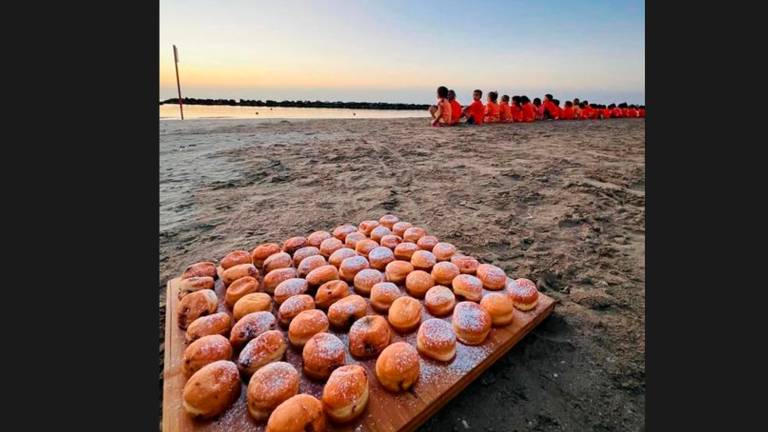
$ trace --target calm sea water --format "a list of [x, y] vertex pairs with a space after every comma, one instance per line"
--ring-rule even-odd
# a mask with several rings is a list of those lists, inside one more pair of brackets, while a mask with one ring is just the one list
[[[218, 118], [229, 119], [241, 119], [245, 118], [256, 119], [262, 118], [273, 119], [336, 119], [359, 118], [397, 118], [428, 117], [427, 111], [401, 110], [346, 109], [328, 108], [253, 107], [228, 106], [183, 105], [185, 119], [214, 119]], [[160, 120], [180, 119], [179, 109], [178, 105], [165, 104], [160, 106]]]

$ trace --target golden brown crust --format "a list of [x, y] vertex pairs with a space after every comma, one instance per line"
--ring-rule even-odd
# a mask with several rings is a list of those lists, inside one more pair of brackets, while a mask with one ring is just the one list
[[507, 280], [507, 276], [501, 268], [490, 264], [480, 264], [476, 271], [477, 277], [482, 281], [485, 288], [491, 290], [499, 290], [504, 288]]
[[390, 229], [381, 225], [376, 227], [372, 230], [370, 234], [370, 238], [374, 241], [378, 242], [382, 239], [381, 238], [387, 235], [391, 235], [392, 234]]
[[411, 242], [403, 241], [396, 246], [393, 251], [396, 259], [401, 260], [410, 261], [414, 252], [421, 250], [415, 243]]
[[220, 360], [206, 365], [194, 373], [186, 383], [182, 393], [183, 406], [190, 415], [197, 417], [208, 418], [213, 417], [225, 410], [236, 401], [240, 394], [241, 386], [240, 375], [236, 366], [232, 361]]
[[228, 335], [232, 325], [232, 320], [229, 314], [225, 312], [220, 312], [198, 318], [189, 325], [186, 331], [185, 339], [188, 344], [202, 337], [210, 335]]
[[335, 266], [339, 268], [343, 260], [350, 257], [358, 255], [354, 250], [347, 247], [343, 247], [338, 249], [331, 254], [328, 260], [328, 263]]
[[306, 293], [308, 291], [309, 287], [307, 280], [300, 278], [291, 278], [280, 283], [275, 289], [273, 296], [275, 302], [279, 305], [292, 296]]
[[273, 411], [269, 418], [265, 432], [326, 432], [326, 427], [325, 416], [323, 412], [322, 403], [311, 395], [305, 394], [298, 394], [283, 402]]
[[371, 233], [373, 229], [380, 225], [378, 221], [374, 220], [365, 220], [360, 223], [358, 227], [358, 231], [362, 233], [366, 236], [370, 236]]
[[339, 338], [332, 334], [323, 332], [313, 335], [306, 343], [302, 351], [303, 367], [305, 374], [314, 379], [323, 380], [328, 378], [335, 368], [345, 365], [345, 355], [344, 344]]
[[394, 283], [388, 282], [380, 282], [373, 286], [370, 293], [370, 304], [373, 309], [380, 313], [387, 313], [392, 302], [397, 298], [403, 295], [398, 287]]
[[285, 268], [292, 267], [293, 261], [291, 255], [286, 252], [279, 252], [266, 258], [263, 263], [263, 268], [265, 275], [273, 270], [280, 268]]
[[320, 251], [317, 247], [313, 246], [305, 246], [305, 247], [298, 249], [293, 255], [292, 261], [293, 265], [298, 267], [302, 260], [308, 257], [321, 255]]
[[445, 316], [452, 312], [456, 301], [454, 293], [450, 289], [445, 286], [437, 285], [428, 290], [425, 296], [424, 305], [432, 316]]
[[417, 350], [428, 357], [442, 361], [448, 361], [454, 357], [456, 352], [456, 336], [450, 323], [441, 319], [432, 318], [427, 320], [422, 323], [417, 334]]
[[329, 237], [331, 238], [326, 239], [321, 243], [320, 247], [320, 251], [323, 256], [328, 257], [336, 251], [344, 247], [344, 243], [340, 240], [334, 237]]
[[349, 339], [349, 350], [351, 355], [360, 358], [367, 358], [374, 357], [380, 353], [390, 342], [390, 329], [386, 319], [378, 315], [369, 315], [361, 318], [354, 322], [351, 327], [348, 335]]
[[235, 350], [243, 346], [249, 341], [257, 337], [267, 331], [275, 330], [277, 327], [276, 319], [272, 313], [263, 311], [249, 313], [236, 322], [230, 333], [230, 342]]
[[423, 298], [428, 290], [434, 286], [435, 282], [432, 275], [422, 270], [415, 270], [408, 274], [405, 280], [405, 288], [409, 295], [418, 298]]
[[277, 330], [271, 330], [263, 333], [248, 342], [239, 354], [237, 362], [238, 368], [242, 374], [249, 376], [265, 365], [272, 362], [281, 360], [284, 355], [287, 348], [287, 344], [281, 331]]
[[218, 307], [218, 298], [213, 290], [203, 289], [189, 294], [183, 297], [179, 302], [177, 309], [177, 322], [179, 327], [184, 329], [195, 320], [200, 317], [215, 313]]
[[307, 246], [307, 241], [306, 237], [300, 236], [295, 236], [297, 237], [292, 237], [284, 241], [282, 245], [282, 250], [287, 253], [292, 254], [297, 250], [303, 247]]
[[216, 279], [218, 276], [215, 263], [206, 261], [204, 262], [199, 262], [188, 266], [181, 275], [181, 279], [185, 279], [193, 277], [198, 277], [207, 276]]
[[454, 264], [459, 268], [462, 274], [466, 274], [475, 275], [479, 263], [474, 257], [462, 255], [453, 255], [450, 260]]
[[383, 271], [387, 264], [395, 260], [392, 250], [386, 247], [381, 246], [377, 246], [368, 253], [368, 259], [371, 267]]
[[268, 294], [260, 292], [245, 295], [236, 302], [233, 308], [233, 317], [235, 321], [239, 321], [244, 316], [250, 313], [262, 311], [270, 312], [272, 309], [272, 299]]
[[362, 233], [357, 231], [347, 235], [344, 242], [345, 246], [355, 250], [357, 242], [364, 240], [369, 238]]
[[319, 267], [313, 270], [307, 274], [306, 279], [310, 286], [315, 287], [332, 280], [339, 280], [339, 274], [337, 268], [332, 265], [328, 264]]
[[313, 299], [310, 295], [304, 294], [294, 296], [290, 297], [281, 304], [279, 308], [277, 317], [280, 324], [286, 327], [290, 324], [291, 320], [300, 313], [306, 310], [314, 309], [315, 305]]
[[185, 376], [190, 376], [204, 366], [218, 360], [231, 360], [233, 352], [232, 347], [227, 338], [219, 334], [215, 334], [201, 337], [190, 344], [185, 350], [183, 356], [183, 368]]
[[443, 285], [450, 286], [454, 278], [460, 274], [459, 268], [455, 265], [447, 261], [443, 261], [437, 263], [433, 266], [431, 274], [434, 279], [436, 283]]
[[304, 278], [313, 270], [317, 268], [321, 267], [327, 264], [325, 258], [321, 255], [313, 255], [315, 256], [310, 256], [302, 260], [297, 267], [297, 271], [298, 277]]
[[385, 268], [385, 280], [391, 282], [398, 284], [404, 283], [405, 279], [410, 272], [414, 271], [414, 267], [410, 262], [398, 260], [396, 260], [389, 263]]
[[256, 246], [251, 253], [252, 261], [256, 267], [261, 268], [263, 264], [263, 261], [271, 255], [281, 252], [281, 247], [276, 243], [266, 243]]
[[420, 249], [425, 250], [432, 252], [433, 248], [439, 241], [437, 237], [429, 235], [424, 235], [418, 239], [416, 243]]
[[419, 239], [427, 234], [425, 229], [417, 226], [413, 226], [407, 229], [406, 229], [402, 236], [405, 241], [417, 243]]
[[401, 221], [396, 223], [395, 223], [392, 228], [392, 233], [402, 238], [404, 234], [407, 229], [412, 227], [413, 226], [410, 222]]
[[345, 241], [347, 235], [352, 233], [357, 232], [357, 227], [351, 224], [344, 224], [335, 228], [333, 232], [333, 236], [342, 241]]
[[395, 342], [384, 349], [377, 359], [375, 369], [376, 376], [383, 387], [390, 391], [395, 392], [405, 391], [413, 385], [418, 379], [420, 372], [420, 363], [418, 354], [415, 348], [405, 342]]
[[272, 362], [259, 369], [251, 376], [247, 389], [247, 401], [249, 414], [257, 420], [266, 420], [274, 409], [286, 400], [298, 393], [300, 384], [300, 373], [288, 362]]
[[394, 224], [398, 223], [400, 220], [397, 216], [389, 214], [382, 216], [379, 220], [380, 225], [381, 225], [388, 228], [388, 229], [392, 230], [394, 226]]
[[259, 292], [260, 286], [258, 280], [255, 278], [250, 276], [246, 276], [238, 279], [231, 283], [227, 288], [225, 294], [225, 301], [228, 306], [232, 307], [239, 299], [248, 294]]
[[436, 263], [436, 259], [432, 253], [428, 251], [423, 250], [419, 250], [414, 252], [412, 256], [410, 261], [414, 268], [419, 270], [423, 270], [429, 272]]
[[394, 251], [397, 245], [402, 242], [402, 238], [395, 235], [391, 234], [389, 235], [383, 236], [379, 242], [381, 246], [386, 247]]
[[323, 311], [316, 309], [311, 309], [300, 312], [290, 323], [288, 330], [289, 341], [295, 346], [302, 347], [310, 337], [318, 333], [327, 332], [329, 327], [329, 322], [327, 317]]
[[355, 276], [359, 271], [370, 267], [368, 260], [362, 256], [357, 255], [344, 259], [339, 267], [339, 276], [344, 280], [348, 282], [353, 282]]
[[298, 275], [295, 268], [290, 267], [288, 268], [279, 268], [271, 271], [264, 276], [263, 285], [264, 291], [270, 294], [273, 294], [275, 289], [279, 283], [285, 280], [292, 278], [296, 278]]
[[433, 247], [432, 252], [438, 261], [449, 261], [454, 254], [455, 256], [457, 249], [453, 244], [445, 242], [439, 242]]
[[354, 364], [339, 367], [332, 372], [323, 390], [322, 399], [323, 407], [326, 414], [331, 420], [337, 423], [349, 422], [361, 414], [367, 405], [369, 394], [369, 388], [367, 372], [362, 366]]
[[227, 269], [223, 271], [222, 276], [222, 280], [225, 285], [228, 286], [232, 283], [238, 279], [249, 276], [258, 279], [259, 275], [258, 269], [252, 264], [238, 264]]
[[492, 319], [492, 324], [498, 326], [506, 325], [512, 322], [514, 309], [512, 296], [506, 292], [495, 292], [485, 295], [481, 300], [480, 304], [490, 315]]
[[479, 302], [482, 297], [483, 289], [482, 281], [478, 278], [474, 276], [466, 274], [460, 274], [452, 279], [452, 286], [454, 294], [470, 301]]
[[384, 281], [384, 275], [378, 270], [368, 268], [370, 269], [363, 269], [356, 274], [354, 278], [354, 289], [356, 293], [365, 296], [369, 296], [372, 287], [377, 283]]
[[420, 323], [422, 308], [421, 303], [412, 297], [402, 296], [393, 301], [388, 312], [388, 320], [394, 329], [400, 333], [407, 333], [415, 329]]
[[252, 258], [250, 253], [244, 250], [235, 250], [226, 255], [220, 262], [221, 267], [225, 270], [235, 265], [242, 264], [252, 264]]
[[320, 230], [322, 231], [316, 231], [307, 236], [307, 244], [314, 247], [319, 248], [320, 244], [325, 240], [332, 237], [330, 233], [326, 231]]
[[349, 327], [356, 320], [366, 315], [367, 309], [367, 304], [364, 298], [358, 295], [354, 294], [345, 297], [335, 302], [328, 309], [328, 317], [330, 324], [336, 328], [341, 329]]
[[524, 278], [520, 278], [511, 283], [507, 283], [507, 290], [511, 296], [515, 307], [521, 310], [526, 311], [533, 309], [536, 305], [538, 301], [539, 293], [535, 283], [528, 279]]
[[376, 241], [369, 239], [364, 239], [356, 242], [355, 251], [360, 255], [367, 258], [370, 251], [380, 246]]
[[349, 286], [345, 281], [339, 280], [334, 280], [325, 283], [319, 287], [315, 295], [315, 303], [316, 307], [326, 310], [334, 303], [340, 299], [349, 295]]
[[178, 290], [178, 298], [180, 299], [190, 293], [204, 289], [208, 289], [213, 290], [215, 286], [215, 282], [213, 278], [209, 276], [195, 276], [184, 279], [180, 279], [177, 284]]
[[490, 332], [492, 321], [490, 314], [477, 303], [466, 301], [458, 303], [455, 307], [452, 319], [452, 323], [454, 331], [458, 340], [467, 345], [478, 345], [483, 343]]

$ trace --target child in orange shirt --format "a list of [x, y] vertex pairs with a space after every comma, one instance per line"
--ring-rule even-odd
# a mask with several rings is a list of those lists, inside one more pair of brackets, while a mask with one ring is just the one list
[[494, 91], [488, 92], [488, 94], [484, 112], [484, 123], [495, 123], [500, 121], [500, 109], [497, 103], [498, 93]]
[[573, 102], [571, 101], [565, 101], [565, 106], [561, 114], [561, 119], [564, 120], [572, 120], [574, 119], [574, 115]]
[[513, 122], [517, 122], [522, 121], [521, 97], [516, 95], [511, 98], [511, 102], [510, 109], [512, 120]]
[[550, 116], [551, 114], [553, 120], [558, 120], [560, 119], [562, 114], [562, 110], [559, 105], [560, 101], [556, 99], [552, 99], [551, 101], [550, 110]]
[[522, 110], [522, 122], [534, 122], [536, 118], [536, 109], [530, 99], [526, 96], [521, 96]]
[[604, 119], [609, 119], [611, 115], [611, 108], [604, 105], [601, 105], [601, 117]]
[[505, 123], [512, 122], [511, 108], [509, 103], [511, 98], [507, 95], [502, 95], [501, 101], [499, 105], [500, 117], [500, 122]]
[[611, 110], [610, 118], [619, 118], [623, 117], [622, 111], [620, 107], [618, 107], [614, 104], [611, 104], [609, 107]]
[[533, 103], [535, 110], [535, 119], [538, 120], [543, 120], [544, 118], [544, 107], [542, 104], [541, 99], [537, 98], [534, 98]]
[[574, 98], [573, 101], [573, 106], [574, 114], [573, 118], [576, 119], [581, 119], [581, 106], [580, 102], [578, 98]]
[[456, 99], [456, 95], [454, 90], [450, 89], [448, 92], [448, 100], [451, 106], [451, 125], [457, 125], [461, 116], [462, 112], [462, 108], [460, 104]]
[[479, 125], [483, 123], [484, 111], [484, 107], [481, 101], [482, 95], [482, 90], [477, 89], [473, 91], [473, 102], [468, 106], [464, 107], [464, 112], [463, 110], [462, 116], [467, 118], [467, 124], [474, 124]]
[[544, 109], [544, 118], [552, 119], [556, 119], [556, 115], [559, 111], [559, 107], [556, 108], [553, 106], [554, 104], [553, 96], [550, 94], [546, 94], [544, 97], [543, 107]]
[[581, 118], [584, 119], [594, 119], [595, 117], [595, 110], [586, 100], [581, 103]]
[[437, 87], [437, 104], [429, 107], [429, 112], [432, 118], [431, 125], [435, 127], [440, 126], [448, 126], [451, 122], [451, 106], [447, 99], [448, 93], [448, 89], [444, 86]]
[[639, 108], [639, 113], [638, 113], [640, 118], [645, 118], [646, 114], [645, 106], [643, 105], [642, 104]]

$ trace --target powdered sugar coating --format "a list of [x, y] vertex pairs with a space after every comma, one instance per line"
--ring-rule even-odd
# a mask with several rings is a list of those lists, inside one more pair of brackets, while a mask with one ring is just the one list
[[278, 317], [282, 324], [287, 324], [297, 315], [303, 311], [313, 309], [314, 307], [314, 299], [310, 296], [306, 294], [302, 294], [290, 297], [282, 303], [278, 311]]
[[341, 264], [344, 259], [358, 255], [354, 250], [347, 247], [344, 247], [337, 250], [331, 254], [328, 260], [330, 264], [335, 266], [338, 268]]
[[430, 313], [435, 314], [444, 315], [450, 312], [455, 304], [456, 299], [454, 293], [447, 287], [440, 285], [436, 285], [428, 290], [425, 296], [425, 305], [430, 312]]
[[456, 336], [450, 323], [441, 319], [433, 318], [427, 320], [422, 323], [418, 332], [417, 337], [421, 339], [423, 343], [429, 347], [443, 347], [455, 345], [456, 340]]
[[481, 306], [476, 303], [467, 301], [463, 301], [458, 303], [455, 307], [452, 319], [453, 325], [463, 331], [474, 333], [479, 333], [487, 330], [491, 324], [491, 316]]
[[335, 228], [332, 235], [343, 242], [348, 234], [353, 233], [357, 231], [357, 227], [351, 224], [344, 224]]
[[265, 332], [276, 328], [276, 320], [272, 313], [264, 311], [260, 311], [247, 314], [234, 325], [230, 333], [230, 341], [234, 347], [240, 346], [250, 340], [257, 337]]
[[399, 297], [403, 295], [396, 284], [389, 282], [380, 282], [373, 286], [370, 293], [371, 305], [377, 308], [381, 311], [388, 309], [392, 302]]
[[334, 237], [330, 237], [322, 241], [320, 245], [320, 251], [325, 257], [330, 256], [334, 252], [344, 247], [344, 243], [340, 240]]
[[383, 246], [377, 246], [368, 253], [368, 258], [371, 266], [379, 270], [383, 270], [389, 262], [395, 261], [395, 256], [391, 249]]
[[387, 235], [391, 235], [392, 233], [389, 228], [380, 225], [371, 230], [370, 237], [371, 239], [377, 242], [381, 240], [381, 238]]
[[368, 380], [367, 373], [363, 367], [356, 364], [340, 366], [332, 372], [323, 391], [322, 400], [324, 404], [332, 409], [355, 405], [361, 397], [363, 397], [368, 387]]
[[322, 231], [316, 231], [307, 236], [307, 242], [309, 246], [319, 247], [322, 242], [326, 239], [331, 237], [331, 234], [329, 232], [320, 230]]
[[275, 289], [274, 294], [274, 298], [277, 303], [282, 303], [288, 298], [296, 295], [303, 294], [308, 290], [309, 286], [305, 279], [297, 278], [291, 278], [280, 283]]
[[284, 362], [274, 362], [266, 365], [257, 370], [252, 376], [249, 382], [247, 396], [249, 405], [255, 408], [264, 409], [273, 409], [286, 399], [298, 393], [300, 381], [300, 374], [290, 363]]
[[299, 249], [293, 254], [293, 264], [297, 267], [301, 262], [302, 260], [310, 256], [320, 255], [320, 251], [317, 247], [313, 246], [306, 246]]
[[378, 270], [368, 268], [370, 269], [363, 269], [356, 274], [354, 278], [354, 286], [356, 291], [364, 295], [368, 295], [373, 286], [374, 285], [384, 281], [384, 275]]

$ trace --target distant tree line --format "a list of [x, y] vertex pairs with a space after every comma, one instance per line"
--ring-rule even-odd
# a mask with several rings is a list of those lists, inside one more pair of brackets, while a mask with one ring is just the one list
[[[429, 105], [423, 104], [388, 103], [380, 102], [346, 102], [338, 101], [334, 102], [324, 101], [291, 101], [287, 100], [279, 101], [269, 100], [265, 101], [259, 100], [210, 99], [186, 98], [182, 99], [184, 105], [214, 105], [237, 106], [266, 107], [291, 107], [314, 108], [338, 108], [361, 109], [402, 110], [426, 110]], [[167, 104], [178, 104], [178, 97], [160, 101], [160, 105]]]

